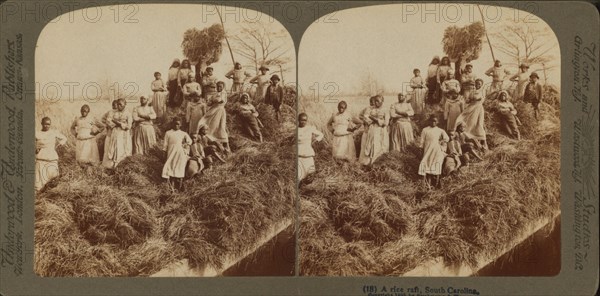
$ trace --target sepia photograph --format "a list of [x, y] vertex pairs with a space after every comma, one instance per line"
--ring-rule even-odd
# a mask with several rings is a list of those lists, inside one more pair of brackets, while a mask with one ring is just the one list
[[392, 4], [346, 9], [316, 21], [303, 33], [298, 54], [299, 107], [298, 112], [298, 173], [301, 214], [298, 240], [300, 276], [555, 276], [561, 271], [560, 214], [560, 116], [561, 54], [558, 41], [552, 29], [544, 20], [525, 10], [487, 5], [447, 3]]
[[126, 277], [149, 276], [163, 277], [236, 276], [294, 276], [295, 256], [294, 214], [296, 195], [296, 53], [292, 38], [283, 25], [272, 17], [257, 11], [237, 7], [191, 4], [131, 4], [87, 8], [57, 17], [44, 28], [37, 42], [35, 57], [36, 102], [34, 122], [27, 123], [35, 127], [35, 178], [34, 271], [42, 277]]

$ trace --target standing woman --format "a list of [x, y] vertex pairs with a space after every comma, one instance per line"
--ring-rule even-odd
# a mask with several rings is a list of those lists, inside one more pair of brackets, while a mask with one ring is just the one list
[[257, 85], [257, 86], [254, 97], [254, 102], [258, 103], [263, 101], [263, 99], [265, 96], [267, 88], [270, 84], [270, 81], [269, 76], [267, 73], [269, 70], [269, 68], [263, 65], [258, 69], [261, 73], [250, 80], [249, 83], [252, 83]]
[[372, 165], [379, 156], [389, 151], [389, 135], [387, 127], [389, 123], [389, 114], [382, 107], [384, 99], [382, 96], [378, 95], [373, 97], [374, 106], [370, 109], [368, 113], [363, 114], [362, 120], [368, 125], [368, 129], [365, 131], [366, 135], [363, 142], [361, 144], [361, 153], [358, 161], [363, 165]]
[[314, 160], [315, 152], [312, 146], [312, 140], [321, 141], [324, 137], [323, 133], [316, 129], [316, 127], [312, 125], [307, 125], [308, 117], [306, 113], [301, 113], [298, 117], [298, 130], [297, 128], [298, 135], [297, 139], [298, 143], [298, 181], [302, 181], [306, 176], [316, 171]]
[[44, 187], [47, 182], [54, 178], [59, 176], [58, 154], [54, 148], [58, 145], [65, 145], [68, 139], [58, 131], [54, 129], [50, 129], [51, 125], [51, 119], [48, 117], [44, 117], [41, 121], [42, 129], [37, 131], [35, 135], [36, 143], [35, 182], [35, 190], [38, 191]]
[[172, 107], [176, 107], [180, 105], [180, 100], [177, 100], [177, 96], [180, 92], [179, 93], [178, 80], [178, 76], [180, 64], [180, 60], [176, 58], [169, 69], [168, 74], [168, 80], [167, 84], [168, 96], [167, 103]]
[[117, 104], [117, 100], [113, 100], [112, 105], [112, 109], [105, 113], [103, 117], [102, 118], [102, 122], [106, 129], [106, 134], [104, 142], [102, 161], [102, 163], [106, 162], [107, 156], [107, 152], [109, 148], [112, 144], [111, 145], [112, 137], [112, 128], [110, 124], [111, 121], [114, 114], [118, 109]]
[[163, 148], [167, 153], [166, 160], [162, 172], [162, 177], [167, 179], [171, 188], [179, 191], [183, 191], [183, 179], [185, 176], [185, 171], [188, 158], [185, 147], [192, 144], [192, 140], [188, 134], [181, 130], [182, 123], [180, 118], [175, 117], [172, 122], [172, 129], [165, 133]]
[[183, 90], [184, 86], [189, 82], [190, 73], [193, 77], [194, 75], [189, 60], [185, 59], [181, 62], [181, 66], [178, 72], [177, 77], [177, 84], [178, 88], [177, 89], [178, 93], [177, 98], [176, 107], [180, 107], [182, 102], [183, 102]]
[[463, 111], [456, 119], [455, 124], [452, 130], [455, 130], [462, 123], [465, 131], [472, 135], [474, 139], [478, 140], [483, 147], [487, 149], [485, 125], [485, 113], [483, 105], [484, 100], [483, 81], [482, 79], [476, 79], [475, 84], [475, 88], [471, 93], [471, 98], [466, 98], [466, 104]]
[[[450, 59], [446, 56], [445, 55], [442, 59], [436, 75], [437, 83], [439, 88], [441, 86], [443, 82], [449, 79], [454, 79], [453, 75], [451, 75], [455, 73], [450, 74], [449, 72], [452, 68], [450, 64]], [[435, 103], [440, 103], [440, 102], [442, 98], [443, 94], [439, 91]]]
[[428, 88], [427, 97], [427, 104], [434, 104], [438, 95], [439, 90], [439, 86], [437, 80], [437, 74], [439, 66], [440, 61], [439, 56], [434, 56], [431, 62], [428, 67], [427, 76], [427, 90]]
[[333, 159], [338, 159], [352, 161], [356, 161], [356, 150], [353, 137], [353, 132], [359, 128], [361, 124], [360, 120], [354, 118], [347, 110], [347, 103], [341, 100], [338, 104], [338, 114], [333, 114], [328, 123], [328, 126], [333, 133], [332, 150]]
[[140, 99], [140, 106], [134, 108], [132, 117], [133, 117], [134, 126], [133, 131], [133, 154], [138, 155], [143, 155], [148, 153], [149, 149], [155, 145], [157, 141], [152, 119], [153, 121], [157, 116], [152, 107], [148, 106], [148, 99], [143, 96]]
[[166, 91], [167, 89], [164, 82], [161, 78], [161, 72], [155, 72], [154, 74], [155, 80], [151, 84], [151, 88], [153, 92], [153, 95], [152, 99], [151, 104], [158, 118], [162, 118], [166, 111], [166, 104], [167, 96]]
[[473, 68], [472, 64], [467, 64], [460, 78], [461, 78], [461, 93], [463, 96], [467, 101], [471, 99], [471, 94], [472, 92], [475, 88], [475, 82], [477, 78], [475, 74], [472, 73]]
[[89, 117], [90, 107], [86, 104], [81, 107], [81, 116], [75, 119], [71, 126], [71, 132], [76, 138], [76, 159], [79, 163], [96, 164], [100, 162], [98, 147], [96, 140], [96, 135], [100, 133], [104, 127], [104, 125], [90, 116]]
[[411, 104], [406, 102], [405, 96], [400, 92], [398, 95], [398, 102], [393, 104], [390, 109], [390, 146], [390, 151], [404, 151], [408, 145], [414, 141], [413, 131], [410, 117], [415, 115]]
[[243, 86], [246, 79], [252, 75], [246, 71], [243, 70], [241, 63], [237, 62], [236, 62], [234, 66], [234, 69], [228, 72], [225, 76], [226, 78], [234, 80], [231, 88], [231, 92], [232, 94], [241, 93], [243, 90]]
[[446, 155], [440, 143], [441, 141], [448, 142], [449, 138], [445, 131], [437, 127], [438, 121], [437, 117], [433, 114], [429, 118], [429, 126], [424, 128], [421, 133], [421, 147], [423, 147], [423, 156], [419, 168], [418, 174], [424, 176], [425, 183], [428, 188], [435, 187], [440, 189], [441, 185], [439, 178], [442, 172], [442, 167], [444, 159]]
[[[225, 105], [227, 101], [227, 95], [224, 89], [225, 85], [221, 80], [216, 83], [217, 87], [217, 92], [207, 98], [207, 104], [208, 108], [203, 116], [199, 121], [197, 127], [204, 125], [207, 125], [207, 134], [224, 146], [227, 152], [229, 151], [228, 138], [228, 134], [226, 124], [226, 119], [227, 113], [225, 109]], [[190, 133], [198, 133], [197, 129], [193, 130], [190, 130]]]
[[410, 81], [410, 86], [413, 91], [413, 99], [411, 100], [411, 104], [415, 114], [421, 114], [423, 111], [425, 102], [425, 98], [428, 92], [426, 86], [425, 80], [421, 77], [419, 68], [413, 70], [414, 77]]
[[120, 161], [132, 154], [132, 140], [131, 129], [133, 122], [132, 114], [126, 110], [125, 111], [126, 103], [125, 99], [118, 99], [117, 104], [117, 111], [114, 112], [109, 124], [112, 130], [111, 135], [110, 147], [105, 152], [105, 162], [103, 162], [103, 166], [110, 168], [116, 167]]

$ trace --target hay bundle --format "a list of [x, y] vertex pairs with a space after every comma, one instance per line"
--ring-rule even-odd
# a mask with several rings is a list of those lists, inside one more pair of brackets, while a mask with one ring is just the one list
[[114, 173], [115, 182], [121, 186], [133, 186], [139, 188], [146, 187], [161, 183], [162, 180], [161, 175], [162, 173], [164, 152], [156, 146], [150, 150], [148, 155], [133, 155], [128, 157], [121, 161], [115, 169], [115, 175]]
[[73, 208], [76, 214], [76, 221], [82, 234], [90, 243], [95, 244], [105, 243], [118, 244], [122, 246], [128, 246], [143, 242], [152, 232], [156, 224], [155, 211], [141, 200], [134, 197], [129, 197], [125, 196], [120, 192], [106, 186], [98, 186], [87, 195], [82, 196], [73, 202]]

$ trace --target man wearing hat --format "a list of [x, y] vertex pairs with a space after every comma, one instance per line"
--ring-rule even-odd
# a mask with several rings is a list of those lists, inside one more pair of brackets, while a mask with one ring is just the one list
[[541, 102], [543, 91], [543, 87], [539, 81], [539, 77], [537, 72], [531, 73], [529, 82], [525, 88], [524, 95], [523, 97], [524, 101], [532, 104], [534, 108], [535, 114], [535, 118], [539, 120], [539, 103]]
[[263, 100], [265, 96], [265, 94], [270, 83], [269, 77], [267, 73], [270, 69], [268, 67], [263, 65], [259, 68], [260, 74], [253, 78], [249, 81], [250, 83], [257, 84], [257, 87], [254, 96], [254, 100], [255, 102], [259, 102]]
[[217, 79], [213, 73], [213, 67], [209, 66], [208, 66], [205, 71], [205, 72], [202, 77], [201, 86], [202, 84], [202, 93], [204, 98], [207, 99], [209, 98], [217, 92]]
[[513, 98], [517, 99], [518, 100], [522, 100], [524, 95], [525, 90], [525, 86], [526, 86], [529, 80], [529, 72], [528, 74], [529, 67], [527, 64], [523, 63], [519, 66], [519, 72], [514, 75], [510, 78], [510, 81], [515, 82], [517, 82], [517, 86], [514, 93], [513, 94]]
[[277, 74], [271, 76], [271, 81], [266, 91], [265, 99], [265, 103], [272, 105], [275, 111], [277, 121], [280, 121], [280, 117], [281, 105], [283, 101], [284, 96], [284, 92], [283, 87], [279, 84], [280, 80]]
[[231, 93], [238, 93], [243, 91], [243, 85], [246, 79], [252, 75], [248, 72], [242, 69], [242, 65], [238, 62], [236, 62], [233, 70], [229, 71], [225, 76], [226, 78], [234, 80], [233, 81], [232, 87], [231, 89]]
[[503, 82], [506, 76], [506, 75], [510, 74], [502, 65], [500, 60], [496, 60], [494, 66], [489, 69], [485, 72], [485, 75], [492, 77], [493, 80], [489, 90], [490, 92], [494, 92], [502, 90]]

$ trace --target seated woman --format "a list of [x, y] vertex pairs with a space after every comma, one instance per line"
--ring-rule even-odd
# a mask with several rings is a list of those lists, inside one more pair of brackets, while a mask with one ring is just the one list
[[208, 167], [214, 162], [213, 159], [214, 158], [224, 163], [226, 162], [224, 158], [221, 154], [225, 152], [225, 148], [221, 145], [222, 144], [207, 133], [208, 128], [206, 124], [200, 124], [198, 131], [198, 138], [199, 142], [202, 146], [207, 159]]
[[462, 162], [464, 166], [467, 166], [470, 160], [470, 155], [471, 155], [479, 160], [483, 160], [479, 153], [479, 152], [484, 150], [484, 148], [478, 140], [469, 133], [465, 131], [463, 123], [459, 123], [456, 129], [457, 139], [462, 151]]
[[332, 147], [332, 154], [334, 159], [353, 161], [356, 161], [356, 150], [354, 142], [353, 133], [356, 130], [361, 126], [361, 121], [353, 117], [347, 110], [347, 103], [341, 100], [338, 104], [338, 114], [333, 114], [328, 122], [328, 126], [333, 134]]
[[250, 96], [246, 93], [241, 94], [241, 100], [238, 109], [238, 113], [242, 121], [242, 125], [246, 131], [249, 136], [256, 141], [263, 142], [263, 138], [260, 129], [262, 125], [258, 118], [259, 114], [254, 106], [250, 102]]
[[58, 163], [59, 157], [55, 149], [56, 145], [65, 145], [68, 139], [60, 132], [54, 129], [50, 129], [51, 125], [51, 119], [48, 117], [43, 117], [41, 121], [42, 129], [36, 131], [35, 136], [36, 159], [35, 164], [35, 190], [38, 191], [42, 189], [45, 185], [48, 182], [52, 179], [59, 176], [59, 165]]
[[505, 129], [509, 136], [513, 137], [520, 141], [521, 137], [518, 125], [517, 111], [512, 103], [508, 101], [508, 95], [507, 91], [503, 90], [498, 94], [498, 98], [497, 109], [501, 117], [503, 125]]
[[100, 162], [99, 151], [95, 136], [100, 133], [104, 129], [104, 125], [99, 121], [89, 116], [90, 108], [87, 104], [81, 107], [81, 117], [76, 118], [71, 126], [71, 132], [76, 138], [76, 160], [80, 163], [96, 165]]
[[172, 122], [172, 129], [166, 132], [164, 137], [163, 148], [167, 154], [165, 163], [162, 172], [162, 177], [166, 179], [173, 190], [183, 191], [183, 179], [185, 176], [185, 171], [188, 160], [188, 156], [186, 152], [185, 146], [192, 144], [192, 140], [188, 134], [181, 130], [182, 121], [178, 118], [174, 118]]
[[312, 125], [307, 125], [308, 117], [306, 113], [301, 113], [298, 117], [298, 134], [297, 138], [298, 144], [298, 181], [302, 181], [308, 175], [316, 171], [314, 160], [315, 152], [312, 146], [313, 139], [320, 142], [324, 137], [323, 133], [316, 129], [316, 127]]

